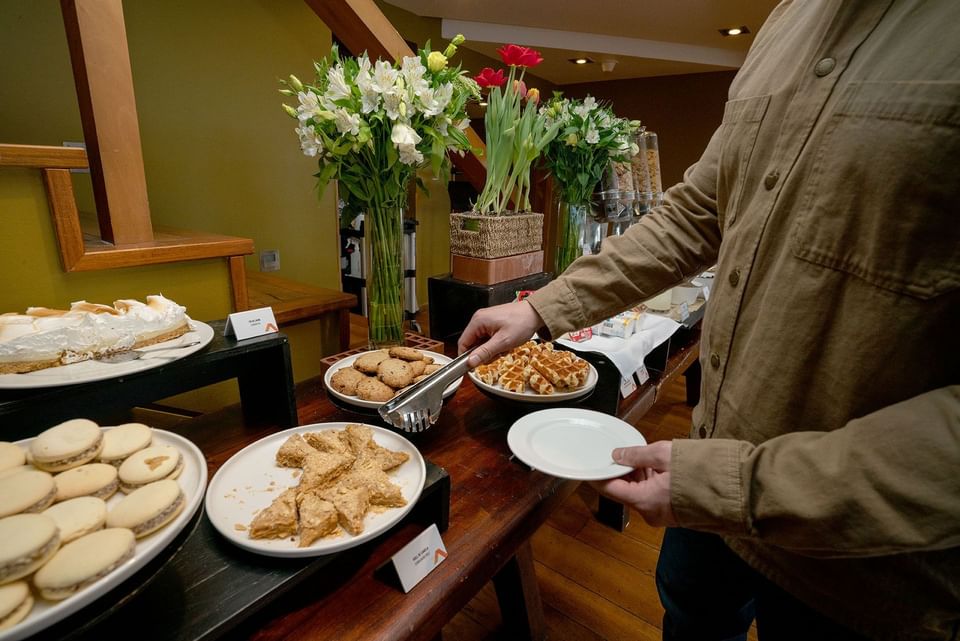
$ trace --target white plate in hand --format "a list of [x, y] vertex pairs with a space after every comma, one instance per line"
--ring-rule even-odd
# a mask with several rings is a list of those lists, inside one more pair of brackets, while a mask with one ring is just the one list
[[339, 536], [319, 539], [307, 547], [298, 547], [298, 538], [266, 539], [249, 538], [249, 526], [257, 512], [269, 506], [280, 493], [299, 484], [299, 469], [277, 466], [276, 452], [292, 434], [344, 429], [350, 423], [326, 423], [302, 426], [275, 433], [257, 441], [232, 456], [215, 474], [207, 490], [205, 505], [208, 517], [215, 528], [232, 543], [252, 552], [275, 557], [313, 557], [348, 549], [374, 538], [402, 519], [415, 505], [424, 487], [426, 474], [425, 462], [418, 450], [405, 438], [384, 428], [369, 425], [376, 443], [389, 449], [408, 453], [410, 458], [397, 468], [387, 473], [391, 481], [400, 487], [407, 504], [397, 508], [386, 508], [380, 511], [371, 510], [365, 515], [363, 532], [355, 536], [343, 531]]
[[[360, 407], [371, 409], [378, 409], [384, 402], [364, 400], [358, 397], [345, 394], [334, 389], [331, 383], [332, 376], [339, 370], [347, 367], [351, 367], [358, 358], [370, 352], [366, 352], [344, 358], [331, 365], [324, 375], [324, 384], [329, 394], [347, 403]], [[447, 365], [452, 359], [442, 354], [424, 350], [419, 350], [426, 356], [433, 357], [435, 365]], [[460, 377], [449, 385], [443, 392], [443, 399], [451, 396], [457, 389], [464, 379]]]
[[556, 392], [552, 394], [539, 394], [528, 387], [520, 393], [502, 388], [498, 384], [492, 385], [486, 383], [472, 370], [468, 373], [472, 382], [483, 391], [493, 395], [513, 400], [530, 403], [545, 404], [555, 403], [577, 399], [587, 395], [596, 387], [599, 377], [597, 371], [591, 363], [587, 362], [589, 369], [588, 377], [584, 385], [574, 390]]
[[[210, 326], [200, 321], [190, 320], [191, 331], [178, 338], [145, 347], [146, 353], [139, 359], [113, 363], [104, 361], [90, 360], [25, 373], [11, 374], [0, 374], [0, 389], [27, 389], [52, 387], [84, 383], [110, 379], [129, 375], [162, 366], [190, 355], [202, 349], [211, 342], [215, 332]], [[196, 343], [182, 348], [177, 345], [186, 345]]]
[[646, 445], [645, 438], [636, 428], [613, 416], [596, 411], [574, 408], [552, 408], [531, 413], [516, 421], [509, 430], [507, 438], [509, 448], [519, 460], [534, 469], [561, 478], [579, 480], [605, 480], [619, 477], [631, 472], [632, 468], [615, 463], [612, 458], [612, 451], [617, 448]]
[[[171, 445], [177, 448], [183, 457], [184, 467], [177, 481], [183, 490], [186, 500], [185, 508], [173, 521], [156, 532], [136, 541], [134, 556], [109, 574], [64, 600], [50, 601], [37, 597], [33, 609], [24, 620], [11, 628], [0, 631], [0, 641], [15, 641], [29, 637], [63, 619], [96, 600], [133, 575], [166, 548], [187, 525], [201, 504], [207, 480], [207, 469], [205, 457], [196, 445], [187, 439], [174, 433], [154, 428], [152, 445]], [[119, 491], [106, 502], [110, 510], [127, 495]], [[33, 439], [24, 439], [16, 443], [26, 448]]]

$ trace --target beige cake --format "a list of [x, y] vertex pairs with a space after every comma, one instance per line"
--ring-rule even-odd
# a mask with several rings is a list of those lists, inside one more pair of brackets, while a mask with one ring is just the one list
[[28, 372], [92, 359], [173, 339], [190, 331], [190, 320], [184, 307], [159, 295], [147, 296], [147, 303], [131, 300], [118, 300], [111, 306], [80, 301], [72, 304], [69, 311], [30, 307], [23, 314], [11, 313], [0, 315], [0, 374]]

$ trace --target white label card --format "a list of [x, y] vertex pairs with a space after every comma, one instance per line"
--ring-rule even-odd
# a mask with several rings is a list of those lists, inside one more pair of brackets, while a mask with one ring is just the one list
[[710, 287], [705, 285], [702, 289], [703, 296], [705, 301], [709, 301], [710, 291]]
[[234, 335], [238, 341], [254, 337], [279, 332], [272, 307], [263, 308], [230, 314], [224, 329], [224, 336]]
[[622, 378], [620, 388], [621, 397], [626, 398], [631, 394], [637, 389], [637, 385], [635, 381], [633, 376], [626, 378]]
[[640, 385], [644, 384], [648, 381], [650, 377], [647, 369], [644, 364], [641, 364], [639, 368], [636, 371], [636, 375]]
[[679, 305], [678, 312], [679, 318], [681, 322], [685, 321], [689, 316], [689, 307], [687, 302], [684, 302]]
[[447, 552], [436, 524], [431, 524], [427, 529], [392, 556], [392, 562], [397, 573], [405, 593], [409, 592], [436, 567], [446, 559]]

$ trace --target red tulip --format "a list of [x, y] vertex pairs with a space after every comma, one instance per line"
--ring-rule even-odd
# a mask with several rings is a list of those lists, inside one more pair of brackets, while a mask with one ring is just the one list
[[512, 44], [501, 46], [497, 51], [504, 63], [511, 66], [533, 67], [541, 63], [543, 59], [539, 52], [533, 49]]
[[492, 68], [486, 67], [475, 78], [475, 80], [481, 88], [496, 87], [501, 87], [506, 84], [507, 79], [505, 78], [503, 69], [495, 71]]

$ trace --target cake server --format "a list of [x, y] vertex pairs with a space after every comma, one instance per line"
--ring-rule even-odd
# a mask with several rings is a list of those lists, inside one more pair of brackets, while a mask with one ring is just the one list
[[129, 350], [106, 355], [96, 358], [95, 360], [106, 363], [123, 363], [139, 359], [150, 353], [163, 351], [180, 349], [193, 346], [199, 344], [201, 340], [194, 340], [189, 342], [172, 345], [166, 345], [147, 348], [143, 348], [138, 350]]
[[443, 392], [452, 382], [461, 377], [468, 371], [467, 359], [473, 350], [471, 348], [425, 379], [407, 388], [379, 407], [379, 414], [386, 422], [403, 431], [410, 432], [421, 432], [427, 429], [438, 420], [443, 402]]

